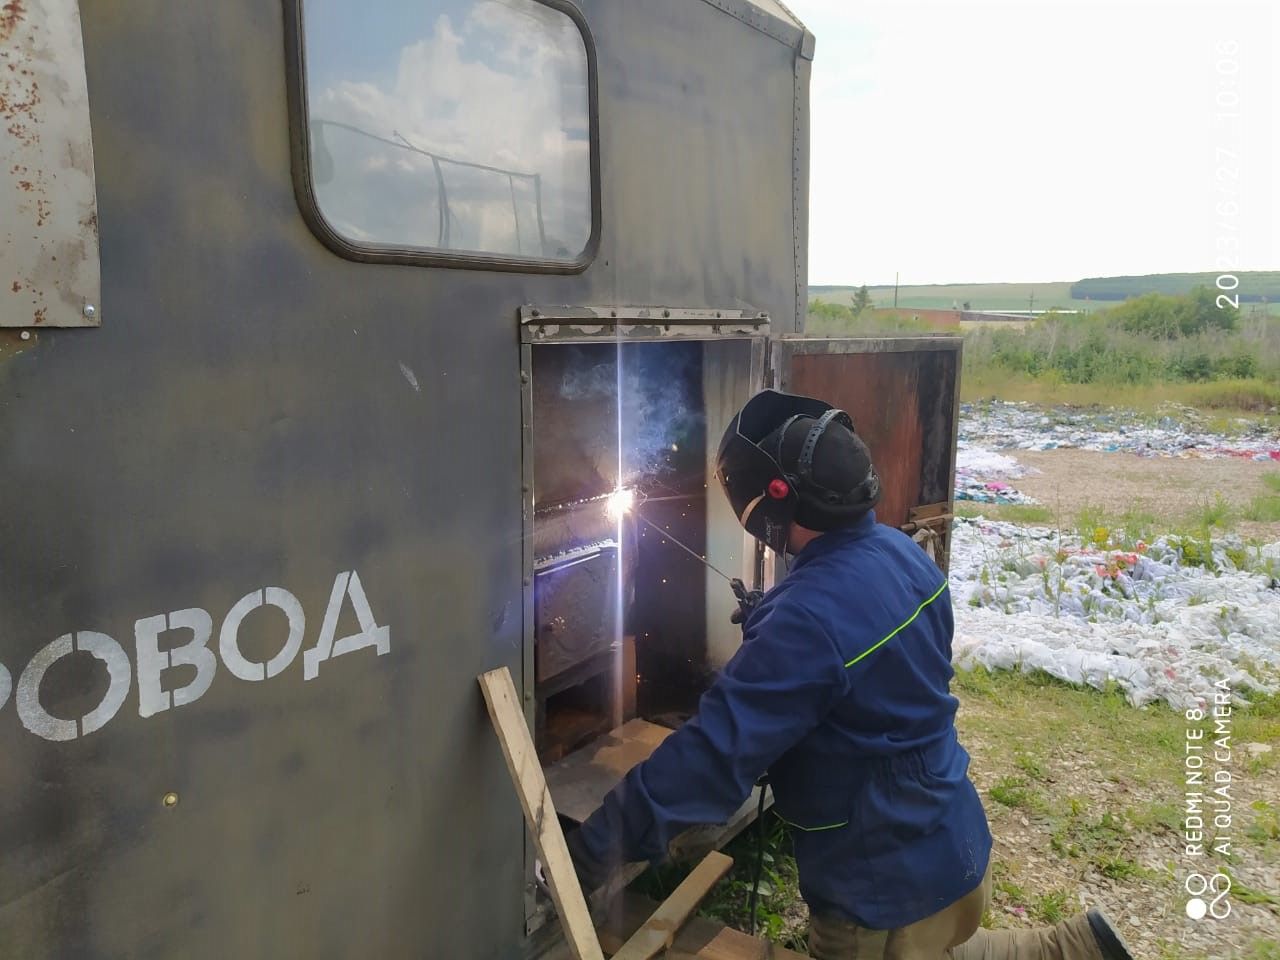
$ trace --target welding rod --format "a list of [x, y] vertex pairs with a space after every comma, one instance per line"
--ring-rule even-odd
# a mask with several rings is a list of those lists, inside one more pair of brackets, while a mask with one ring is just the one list
[[702, 556], [658, 526], [637, 512], [636, 517], [649, 526], [703, 564], [709, 569], [732, 584], [733, 579], [713, 565]]

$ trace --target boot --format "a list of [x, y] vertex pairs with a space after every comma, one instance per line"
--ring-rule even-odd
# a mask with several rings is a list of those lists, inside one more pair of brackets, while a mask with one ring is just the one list
[[1098, 943], [1100, 949], [1105, 960], [1135, 960], [1123, 940], [1102, 912], [1097, 909], [1089, 909], [1086, 914], [1089, 925]]

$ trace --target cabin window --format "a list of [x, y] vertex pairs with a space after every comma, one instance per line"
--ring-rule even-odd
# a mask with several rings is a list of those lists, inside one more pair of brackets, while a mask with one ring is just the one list
[[562, 9], [534, 0], [377, 0], [355, 7], [342, 0], [302, 0], [307, 134], [311, 191], [317, 213], [341, 239], [364, 252], [422, 251], [466, 259], [531, 261], [569, 264], [585, 262], [594, 234], [590, 76], [587, 37], [577, 21]]

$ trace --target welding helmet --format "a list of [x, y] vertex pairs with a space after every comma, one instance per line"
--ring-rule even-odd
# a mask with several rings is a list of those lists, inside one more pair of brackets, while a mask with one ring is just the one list
[[765, 390], [753, 397], [732, 420], [725, 433], [718, 452], [716, 474], [740, 523], [752, 536], [780, 554], [785, 550], [791, 522], [822, 531], [848, 526], [864, 515], [880, 498], [880, 484], [865, 444], [856, 434], [849, 414], [817, 399]]

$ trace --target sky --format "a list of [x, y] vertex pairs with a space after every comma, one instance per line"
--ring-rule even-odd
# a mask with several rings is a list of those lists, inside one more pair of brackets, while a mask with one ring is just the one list
[[817, 38], [811, 85], [810, 284], [892, 284], [898, 272], [902, 284], [1069, 281], [1091, 276], [1213, 270], [1280, 269], [1280, 100], [1280, 65], [1268, 63], [1280, 40], [1280, 4], [1270, 2], [1135, 0], [949, 0], [785, 0]]

